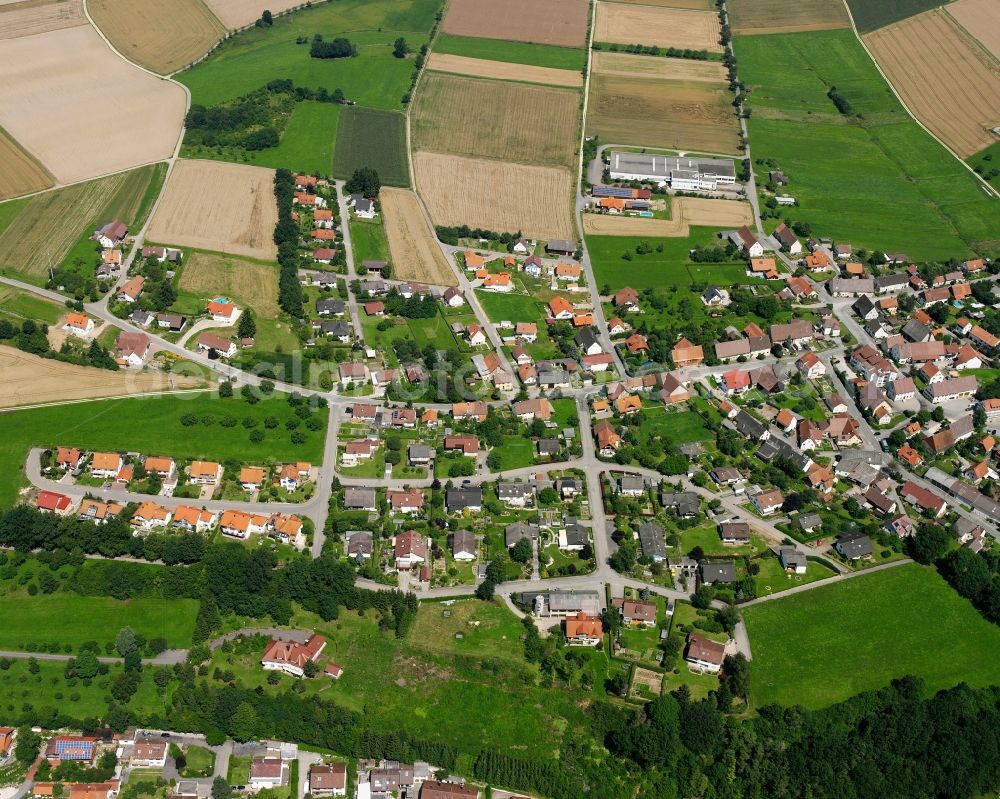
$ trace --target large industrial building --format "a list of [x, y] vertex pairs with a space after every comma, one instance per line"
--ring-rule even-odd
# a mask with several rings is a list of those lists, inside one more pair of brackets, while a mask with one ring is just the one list
[[610, 179], [614, 181], [645, 181], [668, 184], [673, 189], [682, 191], [715, 190], [720, 186], [735, 186], [735, 163], [730, 159], [691, 158], [619, 151], [611, 151], [610, 156]]

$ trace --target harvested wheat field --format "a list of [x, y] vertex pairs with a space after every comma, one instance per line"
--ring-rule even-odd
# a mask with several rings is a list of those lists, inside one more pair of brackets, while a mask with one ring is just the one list
[[169, 74], [186, 66], [201, 57], [226, 33], [226, 29], [200, 0], [171, 0], [170, 4], [158, 0], [89, 0], [88, 9], [96, 25], [120, 52], [130, 59], [160, 74]]
[[700, 10], [711, 11], [715, 10], [715, 3], [711, 0], [610, 0], [613, 2], [633, 5], [635, 4], [649, 6], [666, 7], [680, 9]]
[[993, 0], [959, 0], [947, 6], [947, 12], [997, 58], [1000, 59], [1000, 4]]
[[53, 181], [43, 168], [0, 129], [0, 200], [6, 199], [38, 191], [53, 185]]
[[29, 199], [21, 211], [0, 236], [0, 265], [40, 281], [46, 278], [51, 267], [59, 265], [79, 239], [97, 226], [116, 217], [130, 225], [138, 212], [155, 167], [144, 167], [139, 169], [37, 195]]
[[674, 197], [672, 201], [671, 210], [672, 218], [668, 220], [588, 213], [583, 215], [584, 232], [589, 235], [671, 237], [688, 237], [690, 225], [724, 228], [736, 228], [753, 223], [752, 208], [747, 202], [686, 197], [682, 198]]
[[709, 12], [598, 1], [594, 34], [594, 41], [624, 44], [639, 44], [650, 46], [684, 48], [722, 52], [720, 19], [715, 12]]
[[591, 71], [595, 74], [634, 78], [657, 78], [690, 81], [701, 81], [718, 84], [728, 84], [726, 67], [720, 62], [647, 56], [607, 52], [593, 51]]
[[76, 182], [162, 160], [172, 155], [178, 142], [186, 106], [186, 95], [181, 86], [157, 79], [117, 56], [90, 25], [84, 25], [17, 39], [0, 40], [0, 125], [51, 172], [60, 183]]
[[850, 21], [844, 0], [766, 0], [728, 0], [727, 7], [733, 32], [741, 34], [763, 34], [800, 32], [850, 27]]
[[193, 251], [183, 266], [178, 286], [181, 291], [201, 296], [207, 301], [219, 295], [231, 297], [240, 305], [251, 307], [259, 317], [270, 319], [278, 317], [278, 273], [275, 266], [223, 255]]
[[571, 90], [459, 77], [429, 72], [424, 79], [411, 112], [411, 137], [413, 149], [473, 157], [494, 158], [517, 163], [572, 166], [575, 162], [579, 93]]
[[307, 5], [303, 0], [206, 0], [208, 6], [218, 19], [229, 29], [236, 29], [252, 25], [258, 20], [265, 9], [270, 10], [275, 16], [288, 10]]
[[451, 0], [441, 28], [443, 32], [461, 36], [488, 38], [576, 47], [583, 47], [586, 41], [589, 2], [585, 0]]
[[521, 231], [530, 238], [548, 239], [553, 238], [576, 239], [570, 212], [572, 173], [567, 169], [513, 164], [497, 161], [464, 158], [425, 152], [414, 152], [413, 163], [417, 187], [435, 225], [466, 225], [504, 232]]
[[427, 63], [428, 70], [486, 78], [544, 84], [577, 88], [583, 86], [583, 78], [581, 73], [569, 70], [480, 59], [448, 54], [432, 53]]
[[136, 371], [122, 370], [117, 372], [80, 366], [50, 359], [46, 359], [5, 346], [0, 346], [0, 374], [4, 374], [4, 380], [0, 381], [0, 406], [5, 408], [45, 403], [117, 396], [200, 387], [205, 382], [196, 378], [154, 371]]
[[989, 129], [1000, 124], [1000, 67], [944, 12], [935, 9], [864, 35], [865, 43], [912, 113], [963, 159], [996, 141]]
[[274, 171], [259, 167], [198, 160], [178, 160], [168, 179], [165, 189], [147, 232], [147, 239], [164, 244], [180, 245], [267, 260], [276, 258], [276, 249], [272, 238], [277, 219], [277, 208], [273, 190]]
[[18, 0], [0, 4], [0, 39], [17, 38], [87, 24], [81, 0]]
[[452, 286], [458, 284], [454, 272], [447, 262], [420, 208], [418, 199], [412, 191], [401, 189], [383, 188], [379, 194], [385, 230], [393, 265], [393, 276], [398, 279], [413, 280], [433, 285]]
[[588, 135], [597, 135], [601, 140], [609, 142], [727, 154], [739, 154], [739, 129], [731, 101], [731, 96], [725, 84], [713, 84], [703, 81], [677, 81], [595, 74], [591, 80], [586, 129]]

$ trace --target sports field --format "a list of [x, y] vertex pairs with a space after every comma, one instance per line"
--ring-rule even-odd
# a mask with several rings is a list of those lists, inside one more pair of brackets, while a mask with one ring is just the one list
[[[339, 87], [348, 99], [368, 108], [401, 109], [403, 95], [409, 90], [414, 59], [397, 59], [392, 54], [393, 41], [402, 35], [414, 49], [425, 42], [439, 6], [438, 0], [337, 0], [316, 5], [276, 19], [270, 28], [250, 28], [227, 40], [200, 64], [176, 77], [192, 91], [192, 103], [213, 105], [242, 96], [259, 88], [275, 78], [290, 78], [295, 85], [317, 89], [324, 86], [330, 93]], [[339, 35], [347, 36], [360, 50], [358, 58], [318, 59], [308, 57], [308, 45], [296, 44], [297, 37], [309, 42], [317, 32], [329, 40]]]
[[384, 227], [393, 266], [393, 274], [396, 278], [446, 286], [456, 285], [457, 281], [453, 270], [447, 262], [420, 208], [416, 195], [408, 190], [384, 188], [380, 194]]
[[226, 29], [201, 0], [172, 0], [168, 3], [151, 0], [88, 0], [88, 10], [96, 25], [118, 50], [130, 60], [161, 74], [169, 74], [186, 66], [200, 57], [226, 33]]
[[495, 61], [433, 52], [428, 60], [427, 68], [434, 71], [501, 80], [508, 80], [558, 86], [580, 87], [584, 84], [581, 72], [500, 61]]
[[433, 53], [447, 54], [558, 69], [580, 71], [586, 64], [586, 51], [579, 48], [492, 39], [450, 35], [442, 32], [435, 39]]
[[24, 651], [26, 644], [52, 644], [71, 645], [75, 651], [84, 641], [95, 640], [102, 644], [114, 641], [119, 630], [127, 625], [147, 640], [157, 637], [165, 638], [169, 648], [185, 648], [190, 646], [199, 603], [194, 599], [172, 599], [138, 598], [127, 600], [59, 593], [50, 595], [0, 597], [0, 613], [6, 621], [0, 627], [0, 649]]
[[414, 152], [413, 157], [416, 185], [435, 225], [450, 226], [465, 224], [499, 232], [523, 232], [527, 237], [545, 239], [555, 238], [570, 239], [576, 238], [570, 213], [571, 175], [568, 169], [514, 164], [496, 160], [465, 158], [426, 152]]
[[959, 0], [947, 6], [947, 13], [955, 19], [967, 32], [976, 37], [983, 46], [996, 58], [1000, 60], [1000, 5], [992, 0]]
[[759, 707], [772, 703], [820, 708], [890, 683], [891, 679], [908, 675], [922, 677], [929, 693], [964, 681], [976, 687], [996, 683], [1000, 648], [1000, 629], [986, 621], [967, 600], [960, 597], [932, 568], [909, 564], [861, 576], [748, 608], [743, 610], [753, 654], [752, 703]]
[[[739, 128], [732, 104], [733, 97], [724, 81], [644, 78], [595, 73], [591, 78], [586, 127], [587, 135], [597, 135], [600, 140], [618, 143], [727, 154], [739, 154]], [[652, 57], [631, 56], [640, 59], [669, 60]], [[685, 65], [679, 72], [689, 71]]]
[[934, 10], [887, 26], [865, 36], [865, 43], [912, 113], [963, 159], [997, 141], [991, 129], [1000, 123], [1000, 64], [944, 11]]
[[[22, 481], [24, 462], [30, 447], [60, 445], [102, 450], [131, 450], [180, 458], [203, 458], [221, 461], [232, 459], [257, 462], [268, 456], [277, 460], [304, 460], [321, 463], [325, 436], [326, 408], [315, 411], [325, 423], [316, 432], [303, 425], [296, 428], [307, 436], [303, 444], [292, 444], [284, 423], [295, 416], [293, 407], [282, 397], [270, 398], [251, 405], [238, 398], [220, 399], [214, 391], [197, 393], [96, 401], [20, 410], [0, 414], [0, 507], [11, 504]], [[258, 420], [255, 429], [265, 432], [264, 442], [251, 442], [248, 430], [241, 424], [235, 427], [224, 427], [218, 422], [227, 415]], [[183, 425], [180, 418], [188, 413], [196, 415], [200, 422], [193, 427]], [[269, 415], [279, 419], [279, 427], [267, 430], [262, 423]]]
[[233, 298], [241, 307], [251, 307], [260, 317], [274, 319], [278, 314], [277, 292], [278, 272], [276, 266], [220, 254], [194, 251], [189, 254], [183, 267], [178, 285], [179, 291], [195, 295], [199, 300], [199, 310], [210, 300], [218, 295]]
[[40, 164], [26, 152], [0, 128], [0, 200], [18, 196], [41, 190], [53, 185], [52, 178]]
[[178, 245], [268, 260], [274, 259], [276, 250], [272, 236], [277, 220], [277, 206], [273, 191], [274, 171], [264, 168], [215, 162], [181, 159], [176, 162], [147, 232], [147, 239], [163, 244]]
[[163, 166], [151, 166], [38, 195], [28, 200], [0, 236], [0, 266], [19, 272], [33, 282], [45, 282], [49, 268], [60, 264], [77, 241], [99, 225], [117, 218], [129, 224], [138, 222], [145, 217], [153, 198], [149, 196], [154, 176], [162, 180]]
[[342, 113], [334, 152], [333, 175], [339, 178], [349, 178], [355, 170], [364, 167], [372, 167], [377, 171], [383, 185], [408, 187], [410, 183], [406, 146], [406, 119], [402, 113], [381, 111], [353, 106], [346, 108]]
[[791, 2], [784, 0], [729, 0], [727, 6], [734, 34], [752, 34], [785, 33], [850, 27], [850, 20], [843, 0], [798, 0]]
[[629, 44], [722, 52], [720, 20], [716, 11], [696, 11], [687, 9], [603, 2], [597, 2], [594, 41], [623, 44]]
[[[751, 90], [749, 133], [755, 159], [772, 159], [791, 179], [789, 190], [799, 201], [792, 218], [811, 223], [816, 232], [863, 247], [906, 252], [912, 260], [959, 258], [973, 250], [988, 253], [1000, 251], [1000, 201], [987, 196], [963, 166], [912, 121], [894, 97], [852, 32], [844, 30], [735, 38], [734, 44], [742, 78]], [[839, 113], [826, 93], [835, 85], [851, 105], [853, 113], [864, 115], [863, 125]], [[760, 178], [768, 168], [757, 165]]]
[[0, 39], [0, 125], [62, 183], [81, 181], [158, 161], [171, 156], [180, 135], [185, 109], [185, 96], [181, 87], [158, 79], [117, 56], [90, 25], [81, 25], [13, 39]]
[[534, 0], [506, 0], [502, 4], [491, 0], [451, 0], [441, 28], [444, 33], [469, 37], [492, 38], [573, 47], [582, 47], [586, 40], [588, 13], [588, 0], [548, 0], [541, 2]]
[[484, 80], [428, 72], [424, 77], [411, 113], [411, 137], [414, 150], [480, 158], [493, 158], [516, 163], [573, 167], [576, 147], [579, 93], [572, 90]]

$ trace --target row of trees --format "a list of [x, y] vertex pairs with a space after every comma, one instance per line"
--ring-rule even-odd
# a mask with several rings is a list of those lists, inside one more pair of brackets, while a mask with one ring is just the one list
[[120, 367], [110, 352], [95, 339], [87, 347], [67, 337], [59, 351], [51, 350], [48, 338], [48, 326], [29, 319], [24, 320], [19, 327], [4, 319], [0, 319], [0, 341], [7, 341], [23, 351], [40, 356], [70, 363], [115, 371]]
[[274, 181], [274, 192], [278, 209], [278, 221], [275, 227], [273, 239], [277, 247], [277, 258], [280, 269], [278, 302], [282, 310], [294, 318], [301, 317], [303, 310], [303, 301], [301, 287], [298, 278], [298, 227], [292, 218], [292, 212], [295, 189], [295, 181], [291, 170], [283, 168], [276, 170]]

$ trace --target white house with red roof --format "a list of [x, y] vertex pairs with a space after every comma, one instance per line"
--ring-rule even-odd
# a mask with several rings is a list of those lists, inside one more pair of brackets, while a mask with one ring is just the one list
[[280, 671], [298, 677], [302, 677], [307, 663], [316, 661], [325, 647], [327, 642], [323, 636], [312, 634], [304, 644], [293, 641], [286, 641], [271, 639], [267, 645], [261, 659], [261, 664], [265, 670], [274, 671]]

